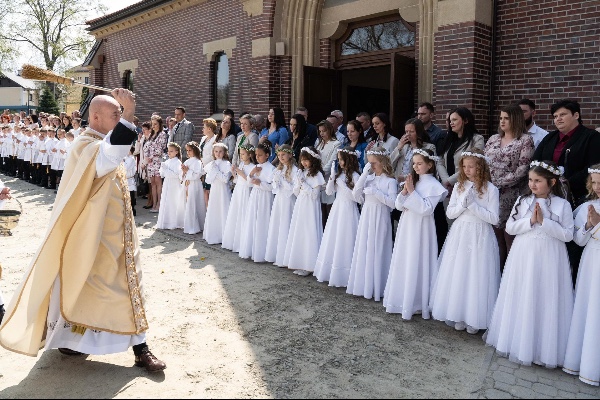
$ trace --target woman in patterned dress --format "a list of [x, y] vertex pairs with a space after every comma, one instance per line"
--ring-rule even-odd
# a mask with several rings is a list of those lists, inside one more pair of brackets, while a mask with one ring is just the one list
[[490, 161], [490, 166], [492, 182], [499, 190], [500, 196], [500, 203], [499, 224], [493, 228], [497, 238], [500, 251], [500, 263], [502, 270], [515, 236], [507, 234], [505, 230], [506, 224], [513, 206], [526, 185], [529, 166], [535, 149], [533, 140], [527, 131], [522, 111], [519, 106], [511, 105], [502, 109], [500, 115], [499, 133], [492, 136], [488, 141], [485, 148], [485, 154]]
[[153, 208], [149, 211], [155, 214], [159, 212], [162, 189], [162, 180], [159, 172], [161, 163], [163, 160], [163, 155], [167, 144], [168, 138], [167, 133], [164, 131], [163, 126], [162, 118], [158, 116], [153, 116], [151, 123], [152, 127], [152, 132], [150, 142], [148, 148], [148, 154], [147, 175], [151, 185], [153, 204]]

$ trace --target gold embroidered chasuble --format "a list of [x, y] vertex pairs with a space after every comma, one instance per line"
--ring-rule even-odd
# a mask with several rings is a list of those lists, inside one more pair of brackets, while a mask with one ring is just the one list
[[9, 350], [31, 356], [36, 356], [43, 345], [51, 291], [56, 278], [60, 278], [61, 314], [66, 321], [79, 327], [126, 335], [140, 334], [148, 329], [143, 302], [138, 240], [133, 219], [125, 173], [122, 166], [104, 176], [96, 178], [96, 161], [103, 139], [89, 130], [80, 135], [73, 144], [55, 201], [50, 223], [44, 239], [22, 281], [9, 304], [0, 333], [0, 345]]

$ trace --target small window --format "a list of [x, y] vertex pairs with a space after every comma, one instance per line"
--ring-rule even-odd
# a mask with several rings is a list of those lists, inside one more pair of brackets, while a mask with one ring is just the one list
[[84, 83], [87, 84], [89, 84], [89, 77], [85, 77], [84, 79]]
[[409, 29], [401, 20], [398, 20], [354, 28], [349, 36], [341, 45], [341, 55], [345, 56], [384, 50], [388, 50], [407, 47], [411, 47], [415, 45], [415, 33]]
[[[130, 70], [126, 70], [123, 76], [123, 78], [122, 87], [128, 89], [133, 92], [134, 83], [133, 78], [133, 72]], [[88, 79], [87, 77], [86, 80]]]
[[33, 94], [31, 93], [28, 94], [29, 98], [29, 101], [33, 101]]
[[225, 52], [220, 52], [215, 59], [215, 97], [214, 95], [215, 103], [215, 111], [218, 112], [228, 108], [230, 93], [230, 82], [228, 58]]

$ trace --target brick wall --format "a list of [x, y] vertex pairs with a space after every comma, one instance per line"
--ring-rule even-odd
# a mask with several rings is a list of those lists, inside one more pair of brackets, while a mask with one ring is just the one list
[[331, 68], [333, 55], [332, 52], [332, 40], [326, 38], [324, 39], [320, 39], [319, 58], [319, 66], [323, 68]]
[[226, 3], [211, 1], [108, 35], [100, 53], [106, 55], [106, 63], [103, 71], [97, 70], [92, 75], [92, 82], [111, 87], [121, 86], [122, 80], [117, 68], [118, 63], [138, 58], [138, 66], [134, 78], [134, 87], [137, 97], [137, 114], [141, 121], [147, 120], [154, 111], [164, 117], [172, 115], [175, 107], [180, 105], [186, 108], [186, 117], [196, 125], [196, 135], [201, 134], [201, 120], [220, 110], [213, 110], [212, 78], [215, 66], [203, 53], [203, 43], [235, 36], [237, 43], [229, 60], [230, 78], [230, 95], [229, 108], [233, 109], [237, 118], [243, 110], [266, 115], [270, 107], [278, 106], [284, 108], [285, 116], [289, 118], [291, 99], [291, 57], [268, 57], [252, 58], [251, 40], [272, 35], [275, 0], [265, 0], [263, 14], [251, 18], [243, 11], [241, 2]]
[[599, 1], [579, 0], [499, 0], [498, 20], [496, 86], [497, 104], [500, 107], [525, 97], [532, 99], [537, 105], [537, 113], [536, 122], [546, 130], [555, 130], [549, 110], [551, 105], [555, 100], [568, 97], [577, 99], [582, 107], [582, 116], [585, 125], [596, 128], [600, 126], [600, 36], [600, 5]]
[[444, 119], [446, 113], [452, 106], [464, 106], [470, 109], [475, 116], [477, 129], [483, 134], [487, 134], [488, 124], [488, 108], [491, 58], [491, 28], [476, 22], [470, 22], [440, 27], [435, 37], [434, 52], [434, 104], [436, 108], [437, 125], [445, 126]]

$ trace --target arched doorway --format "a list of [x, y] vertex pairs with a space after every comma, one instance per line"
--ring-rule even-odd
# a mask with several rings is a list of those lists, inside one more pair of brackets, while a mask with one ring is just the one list
[[314, 120], [326, 117], [331, 110], [338, 108], [344, 112], [347, 120], [353, 119], [358, 112], [365, 111], [371, 113], [384, 112], [390, 115], [396, 133], [414, 112], [415, 94], [415, 26], [405, 21], [397, 14], [350, 23], [345, 32], [332, 47], [333, 68], [304, 67], [304, 102]]

